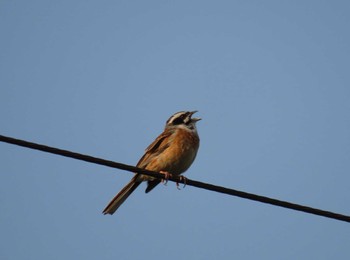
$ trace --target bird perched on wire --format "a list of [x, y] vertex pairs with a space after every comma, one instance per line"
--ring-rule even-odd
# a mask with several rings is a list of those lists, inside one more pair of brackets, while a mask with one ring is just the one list
[[[186, 171], [192, 164], [196, 156], [199, 146], [199, 138], [196, 127], [196, 122], [202, 119], [192, 117], [197, 111], [182, 111], [174, 114], [167, 120], [164, 131], [147, 148], [144, 154], [137, 164], [137, 167], [165, 174], [166, 176], [170, 174], [175, 175], [179, 175]], [[136, 173], [129, 183], [113, 198], [104, 210], [102, 214], [113, 214], [139, 185], [144, 181], [148, 181], [148, 184], [145, 192], [148, 193], [161, 182], [160, 180], [144, 175]]]

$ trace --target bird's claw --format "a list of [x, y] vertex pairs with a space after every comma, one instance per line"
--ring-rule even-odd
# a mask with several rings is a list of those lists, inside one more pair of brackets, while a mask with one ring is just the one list
[[[180, 181], [182, 181], [184, 185], [183, 186], [184, 189], [186, 185], [187, 178], [181, 175], [179, 177]], [[179, 186], [179, 182], [176, 182], [176, 186], [178, 190], [180, 190]]]
[[167, 185], [168, 181], [171, 176], [172, 175], [168, 172], [164, 171], [160, 171], [161, 174], [164, 174], [164, 179], [161, 180], [162, 183], [164, 183], [164, 185]]

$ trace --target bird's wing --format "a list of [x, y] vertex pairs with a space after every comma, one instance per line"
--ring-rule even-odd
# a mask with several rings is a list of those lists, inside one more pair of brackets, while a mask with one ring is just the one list
[[145, 168], [150, 160], [150, 159], [158, 155], [168, 148], [170, 143], [171, 142], [167, 141], [168, 137], [173, 133], [170, 131], [166, 131], [161, 134], [146, 148], [145, 153], [141, 158], [137, 164], [137, 167], [141, 168]]

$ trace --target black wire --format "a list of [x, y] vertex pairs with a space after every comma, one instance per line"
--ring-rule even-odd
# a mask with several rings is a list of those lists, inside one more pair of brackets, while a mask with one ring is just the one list
[[[343, 221], [350, 223], [350, 216], [348, 216], [332, 212], [318, 209], [293, 203], [288, 202], [254, 194], [241, 191], [192, 180], [187, 178], [183, 179], [178, 176], [169, 176], [169, 180], [179, 183], [184, 183], [187, 185], [196, 187], [217, 192], [239, 197], [264, 203], [282, 207], [291, 209], [307, 213]], [[0, 141], [46, 152], [80, 160], [110, 167], [143, 174], [161, 179], [165, 176], [159, 173], [116, 162], [69, 151], [43, 145], [0, 135]]]

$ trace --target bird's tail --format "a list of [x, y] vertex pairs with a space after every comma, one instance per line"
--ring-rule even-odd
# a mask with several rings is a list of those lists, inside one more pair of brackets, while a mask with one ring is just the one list
[[108, 214], [112, 215], [122, 204], [130, 195], [141, 183], [143, 181], [138, 180], [138, 174], [135, 174], [135, 175], [127, 185], [114, 197], [103, 211], [103, 214]]
[[151, 180], [149, 181], [148, 182], [147, 187], [145, 191], [147, 193], [149, 192], [158, 185], [161, 181], [159, 180]]

